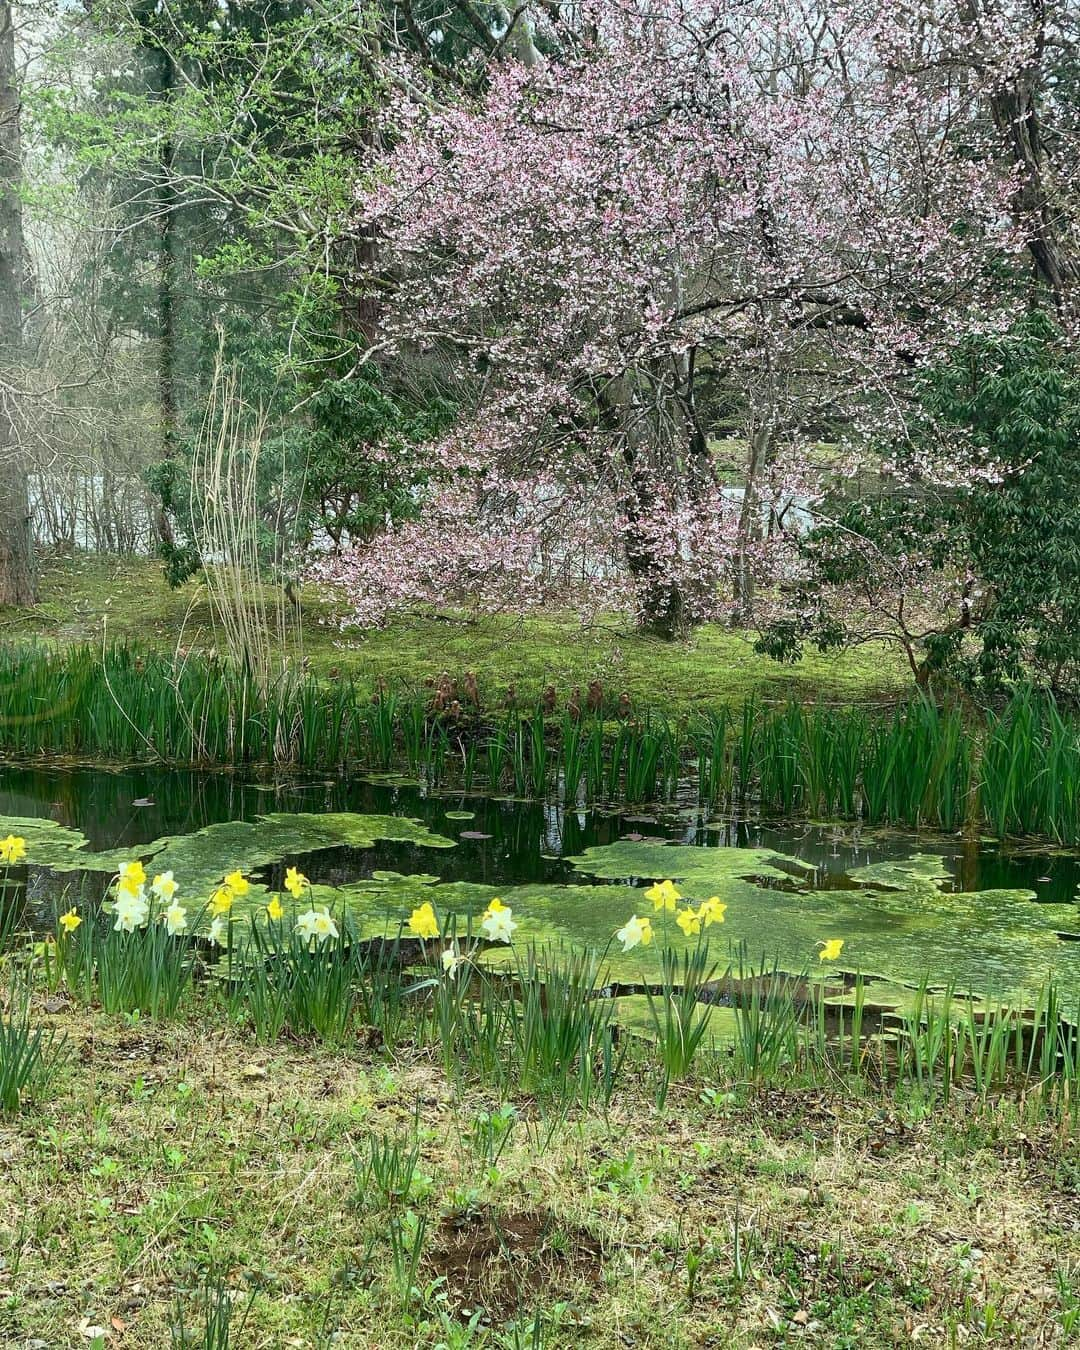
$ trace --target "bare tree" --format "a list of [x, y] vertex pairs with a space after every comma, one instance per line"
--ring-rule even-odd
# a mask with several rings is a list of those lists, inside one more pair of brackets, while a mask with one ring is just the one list
[[[0, 3], [0, 365], [10, 371], [17, 369], [22, 337], [22, 294], [26, 259], [22, 227], [22, 209], [19, 189], [21, 176], [20, 97], [16, 66], [13, 12], [10, 3]], [[0, 386], [0, 604], [29, 605], [35, 601], [27, 478], [21, 455], [13, 408], [14, 388]]]

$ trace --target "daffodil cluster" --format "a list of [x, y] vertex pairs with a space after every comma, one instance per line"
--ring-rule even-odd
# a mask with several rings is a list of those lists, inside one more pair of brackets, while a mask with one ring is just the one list
[[222, 916], [228, 914], [235, 900], [245, 895], [250, 890], [250, 884], [238, 868], [225, 876], [221, 884], [215, 889], [210, 898], [210, 909], [213, 916]]
[[[141, 861], [135, 860], [121, 865], [115, 885], [113, 906], [114, 930], [130, 933], [147, 926], [150, 921], [152, 901], [161, 904], [159, 916], [170, 935], [180, 935], [188, 929], [187, 909], [175, 901], [179, 886], [170, 870], [156, 875], [148, 884], [146, 871]], [[60, 921], [66, 932], [72, 932], [80, 921], [73, 910]]]
[[[711, 925], [723, 923], [728, 905], [713, 895], [696, 907], [688, 900], [680, 908], [680, 902], [687, 900], [672, 880], [666, 879], [655, 883], [644, 891], [644, 896], [653, 903], [655, 913], [674, 913], [676, 924], [686, 937], [695, 937]], [[652, 920], [647, 917], [639, 918], [636, 914], [615, 934], [625, 953], [640, 945], [647, 946], [653, 939]]]

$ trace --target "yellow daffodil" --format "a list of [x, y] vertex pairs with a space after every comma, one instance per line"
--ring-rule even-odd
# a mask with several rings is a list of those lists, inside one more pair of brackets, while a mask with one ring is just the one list
[[698, 913], [691, 908], [684, 908], [677, 913], [676, 922], [679, 927], [687, 937], [697, 936], [701, 932], [702, 921]]
[[235, 898], [235, 894], [231, 886], [227, 882], [217, 888], [210, 897], [210, 908], [213, 915], [222, 915], [228, 913], [231, 908]]
[[151, 891], [160, 899], [166, 902], [171, 902], [179, 889], [179, 885], [175, 880], [171, 870], [160, 874], [155, 875], [151, 884]]
[[697, 912], [698, 917], [705, 928], [714, 923], [723, 923], [727, 904], [720, 901], [718, 896], [712, 896], [702, 903]]
[[287, 869], [284, 883], [285, 887], [293, 897], [299, 899], [305, 887], [310, 885], [308, 878], [295, 867], [291, 867]]
[[437, 937], [439, 933], [439, 927], [431, 902], [427, 901], [412, 911], [408, 923], [408, 928], [413, 935], [422, 939], [431, 939]]
[[485, 911], [485, 916], [502, 912], [507, 908], [499, 897], [493, 897], [490, 901]]
[[224, 878], [224, 884], [229, 887], [235, 897], [240, 897], [247, 893], [251, 885], [240, 870], [235, 870]]
[[65, 934], [71, 934], [81, 924], [82, 920], [74, 908], [59, 917], [58, 921]]
[[819, 952], [819, 960], [821, 961], [838, 959], [844, 946], [844, 939], [833, 939], [826, 941], [818, 942]]
[[129, 887], [138, 887], [144, 885], [146, 881], [146, 874], [145, 869], [141, 861], [137, 860], [120, 865], [118, 874], [120, 886]]
[[0, 841], [0, 860], [6, 864], [13, 864], [22, 861], [27, 855], [26, 843], [23, 837], [9, 834], [6, 838]]
[[638, 945], [648, 946], [652, 939], [652, 933], [651, 920], [647, 917], [639, 918], [634, 914], [626, 925], [616, 933], [616, 937], [622, 944], [624, 954]]
[[645, 897], [653, 903], [655, 912], [663, 910], [670, 912], [674, 912], [676, 908], [676, 902], [683, 897], [671, 880], [663, 880], [644, 890]]
[[124, 898], [136, 900], [145, 900], [145, 892], [143, 884], [135, 881], [121, 877], [116, 883], [115, 892], [117, 899]]
[[283, 918], [284, 911], [279, 898], [276, 894], [266, 906], [266, 910], [269, 918], [275, 921], [279, 921]]

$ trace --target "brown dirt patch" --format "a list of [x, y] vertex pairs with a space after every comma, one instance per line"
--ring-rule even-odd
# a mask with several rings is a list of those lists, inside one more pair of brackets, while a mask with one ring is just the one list
[[533, 1210], [512, 1214], [485, 1210], [444, 1218], [426, 1260], [434, 1275], [445, 1278], [448, 1298], [455, 1311], [483, 1309], [495, 1320], [529, 1312], [550, 1298], [553, 1286], [570, 1294], [578, 1287], [597, 1285], [602, 1270], [603, 1254], [599, 1240], [580, 1229], [567, 1229], [549, 1212]]

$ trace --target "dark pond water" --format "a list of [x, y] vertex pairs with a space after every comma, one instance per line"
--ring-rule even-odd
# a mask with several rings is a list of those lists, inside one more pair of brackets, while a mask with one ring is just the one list
[[[220, 772], [181, 771], [149, 766], [118, 769], [0, 764], [0, 815], [47, 818], [82, 831], [94, 850], [130, 847], [169, 835], [183, 835], [223, 821], [253, 820], [263, 813], [341, 811], [413, 817], [458, 845], [438, 855], [437, 872], [446, 881], [467, 880], [497, 886], [562, 883], [581, 878], [562, 858], [627, 838], [662, 839], [694, 846], [768, 848], [799, 859], [817, 869], [816, 889], [848, 889], [851, 869], [909, 856], [918, 850], [940, 855], [951, 878], [940, 889], [960, 891], [1031, 889], [1039, 902], [1074, 902], [1080, 887], [1080, 858], [1035, 845], [1004, 847], [939, 835], [863, 830], [856, 825], [710, 817], [692, 805], [618, 811], [576, 809], [565, 811], [557, 804], [471, 794], [430, 795], [410, 784], [320, 778], [258, 781]], [[431, 851], [387, 842], [363, 853], [366, 867], [421, 871], [432, 869]], [[349, 850], [325, 850], [307, 863], [312, 879], [335, 882], [356, 876]]]

